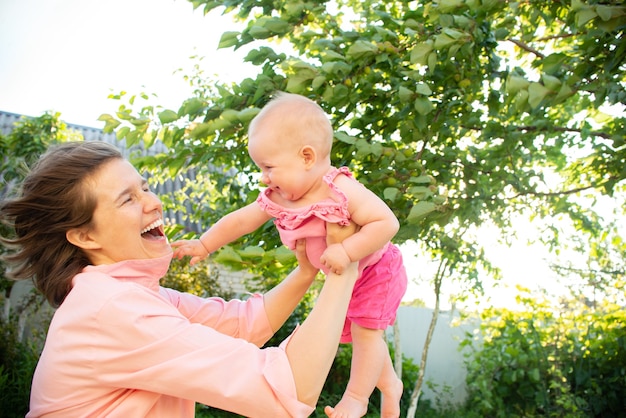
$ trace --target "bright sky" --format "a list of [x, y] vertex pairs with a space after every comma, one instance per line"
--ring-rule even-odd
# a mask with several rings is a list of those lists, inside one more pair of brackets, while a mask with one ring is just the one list
[[[229, 50], [217, 50], [219, 38], [224, 31], [235, 30], [230, 18], [214, 12], [205, 17], [200, 10], [194, 11], [190, 2], [178, 0], [0, 0], [0, 110], [36, 117], [49, 110], [60, 112], [64, 122], [100, 128], [104, 125], [96, 120], [101, 113], [114, 113], [120, 103], [106, 98], [110, 94], [123, 90], [133, 93], [145, 92], [158, 94], [158, 104], [175, 109], [191, 94], [180, 73], [173, 73], [181, 67], [186, 71], [193, 65], [189, 57], [193, 55], [205, 56], [204, 71], [231, 80], [240, 80], [246, 69], [239, 55]], [[551, 274], [543, 260], [546, 253], [541, 247], [527, 248], [522, 238], [511, 250], [494, 244], [489, 246], [493, 258], [503, 268], [508, 287], [520, 282], [530, 287], [539, 287], [550, 281]], [[415, 249], [408, 245], [403, 250], [411, 284], [405, 300], [421, 299], [433, 306], [433, 291], [426, 283], [432, 278], [433, 270], [423, 260], [414, 258]], [[487, 290], [495, 305], [513, 305], [513, 291]], [[456, 289], [447, 287], [445, 292], [454, 294]], [[442, 301], [444, 309], [449, 304], [445, 296]], [[485, 238], [495, 241], [494, 235]]]
[[116, 110], [119, 103], [106, 98], [111, 93], [117, 93], [123, 90], [133, 93], [145, 92], [158, 94], [158, 104], [177, 106], [186, 98], [190, 97], [189, 88], [180, 73], [174, 74], [181, 66], [185, 71], [192, 67], [190, 56], [195, 55], [205, 56], [205, 69], [230, 77], [242, 69], [241, 61], [236, 58], [231, 50], [216, 50], [220, 35], [232, 25], [230, 18], [214, 13], [204, 17], [201, 10], [194, 10], [190, 2], [178, 0], [0, 0], [0, 110], [37, 117], [48, 110], [58, 111], [65, 122], [100, 128], [104, 125], [97, 120], [99, 114]]

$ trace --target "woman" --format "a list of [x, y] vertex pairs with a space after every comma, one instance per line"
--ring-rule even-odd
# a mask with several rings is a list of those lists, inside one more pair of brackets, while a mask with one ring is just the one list
[[256, 295], [245, 301], [226, 301], [216, 298], [205, 299], [160, 287], [157, 282], [166, 272], [173, 253], [163, 232], [162, 205], [133, 166], [112, 146], [101, 142], [64, 143], [47, 152], [24, 181], [20, 197], [1, 203], [0, 215], [15, 228], [16, 238], [2, 240], [16, 249], [7, 259], [15, 264], [12, 273], [16, 279], [34, 277], [37, 285], [56, 309], [48, 334], [33, 380], [29, 417], [75, 417], [92, 416], [125, 417], [194, 417], [195, 401], [251, 417], [307, 416], [313, 411], [337, 348], [350, 297], [357, 275], [356, 262], [341, 276], [330, 274], [309, 317], [280, 347], [259, 349], [285, 321], [313, 281], [317, 271], [306, 259], [303, 241], [297, 244], [296, 253], [300, 265], [284, 281], [264, 295]]

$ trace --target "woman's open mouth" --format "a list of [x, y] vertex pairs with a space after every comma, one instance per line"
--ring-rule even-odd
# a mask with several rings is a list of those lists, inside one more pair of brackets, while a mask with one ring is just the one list
[[142, 230], [141, 233], [142, 238], [146, 239], [155, 240], [164, 238], [165, 236], [163, 229], [163, 223], [162, 219], [157, 219]]

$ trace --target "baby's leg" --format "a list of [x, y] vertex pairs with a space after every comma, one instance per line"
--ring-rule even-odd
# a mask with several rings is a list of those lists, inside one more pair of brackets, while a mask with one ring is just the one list
[[400, 416], [400, 402], [403, 390], [403, 384], [396, 374], [388, 351], [386, 350], [385, 360], [380, 378], [376, 386], [380, 390], [382, 395], [381, 414], [381, 418], [396, 418]]
[[381, 375], [385, 366], [385, 359], [389, 357], [387, 346], [382, 337], [383, 330], [377, 330], [364, 328], [352, 323], [351, 329], [353, 344], [353, 350], [350, 379], [345, 392], [341, 400], [334, 408], [326, 407], [325, 412], [330, 418], [356, 418], [365, 415], [370, 396], [379, 382], [387, 387], [388, 383], [381, 381]]

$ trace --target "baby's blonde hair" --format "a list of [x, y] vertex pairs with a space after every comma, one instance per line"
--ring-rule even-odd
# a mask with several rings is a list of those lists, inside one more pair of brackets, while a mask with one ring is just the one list
[[252, 121], [249, 127], [249, 136], [253, 137], [255, 129], [274, 129], [276, 133], [275, 139], [282, 142], [285, 146], [289, 144], [299, 147], [307, 145], [313, 146], [321, 157], [326, 157], [330, 155], [333, 139], [333, 132], [331, 123], [323, 110], [316, 102], [301, 95], [283, 92], [277, 92]]

